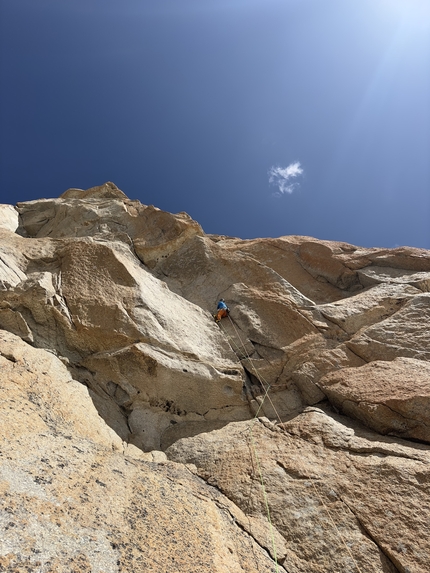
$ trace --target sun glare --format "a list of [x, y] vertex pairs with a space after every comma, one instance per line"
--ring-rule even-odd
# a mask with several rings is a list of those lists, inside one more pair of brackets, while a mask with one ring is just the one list
[[395, 14], [409, 23], [416, 24], [420, 26], [430, 26], [430, 0], [382, 0], [382, 2], [384, 9], [387, 13]]

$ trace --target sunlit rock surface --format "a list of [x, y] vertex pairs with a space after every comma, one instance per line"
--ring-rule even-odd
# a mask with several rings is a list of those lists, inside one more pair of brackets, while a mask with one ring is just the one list
[[[207, 234], [185, 212], [174, 215], [130, 199], [111, 182], [88, 190], [70, 189], [57, 198], [0, 206], [0, 314], [1, 458], [0, 571], [191, 572], [425, 572], [429, 571], [430, 395], [430, 252], [414, 248], [370, 249], [300, 236], [247, 240]], [[228, 303], [231, 314], [216, 325], [212, 315], [220, 296]]]

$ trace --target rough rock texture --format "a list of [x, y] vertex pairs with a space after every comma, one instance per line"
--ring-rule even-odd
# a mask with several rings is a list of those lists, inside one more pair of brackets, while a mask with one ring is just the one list
[[[0, 507], [0, 572], [68, 572], [109, 573], [138, 571], [217, 572], [273, 572], [273, 560], [248, 531], [246, 515], [217, 490], [208, 486], [193, 474], [193, 468], [168, 462], [162, 452], [144, 453], [133, 446], [127, 446], [100, 418], [85, 387], [72, 379], [59, 359], [44, 350], [34, 349], [10, 333], [0, 331], [1, 404]], [[260, 528], [263, 533], [268, 529], [264, 522]]]
[[368, 426], [383, 434], [391, 434], [424, 441], [430, 443], [430, 427], [429, 423], [430, 401], [430, 364], [410, 358], [396, 358], [393, 362], [375, 361], [358, 368], [349, 368], [328, 374], [320, 382], [320, 386], [335, 406], [345, 414], [360, 420]]
[[[300, 236], [247, 240], [207, 234], [185, 212], [174, 215], [130, 199], [111, 182], [88, 190], [70, 189], [57, 198], [0, 206], [0, 314], [1, 458], [0, 571], [98, 571], [322, 572], [423, 573], [429, 571], [430, 373], [430, 252], [414, 248], [370, 249]], [[211, 317], [219, 296], [227, 301], [231, 314], [217, 326]]]
[[[239, 361], [216, 326], [201, 309], [171, 292], [163, 282], [154, 277], [136, 256], [129, 244], [112, 237], [111, 212], [124, 211], [124, 227], [128, 224], [147, 233], [143, 205], [131, 217], [125, 209], [130, 201], [107, 197], [103, 185], [100, 198], [75, 198], [76, 190], [70, 198], [34, 202], [20, 204], [22, 231], [27, 237], [10, 233], [4, 235], [5, 251], [0, 279], [6, 287], [0, 295], [0, 327], [39, 347], [48, 348], [65, 358], [77, 377], [103, 398], [112, 397], [113, 414], [116, 419], [118, 406], [122, 408], [124, 420], [128, 418], [131, 442], [148, 450], [160, 447], [160, 435], [177, 422], [202, 422], [214, 410], [231, 408], [238, 420], [249, 417], [249, 409], [243, 395], [244, 373]], [[171, 222], [175, 216], [164, 213], [167, 235], [172, 235]], [[38, 236], [58, 235], [63, 238], [28, 238], [30, 232]], [[149, 209], [160, 223], [159, 210]], [[162, 228], [156, 227], [159, 236], [163, 235]], [[194, 230], [197, 226], [193, 221], [189, 226]], [[65, 233], [73, 233], [72, 237], [64, 238]], [[100, 220], [95, 216], [100, 209]], [[150, 415], [149, 425], [144, 421]]]
[[[430, 538], [423, 532], [428, 532], [430, 509], [430, 450], [413, 444], [389, 441], [369, 431], [365, 431], [337, 416], [325, 414], [322, 410], [310, 408], [290, 422], [276, 425], [266, 419], [231, 424], [222, 430], [178, 441], [167, 450], [168, 457], [178, 462], [195, 464], [199, 475], [218, 488], [245, 512], [254, 518], [266, 519], [269, 514], [276, 539], [279, 534], [284, 542], [274, 542], [279, 561], [289, 573], [340, 571], [392, 572], [397, 571], [428, 572], [430, 549]], [[261, 475], [265, 481], [262, 493]]]

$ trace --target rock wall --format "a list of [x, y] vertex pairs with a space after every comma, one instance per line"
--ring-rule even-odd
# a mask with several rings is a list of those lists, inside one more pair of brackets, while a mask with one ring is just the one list
[[[430, 252], [414, 248], [372, 249], [296, 236], [249, 240], [209, 235], [185, 213], [174, 215], [130, 199], [111, 182], [88, 190], [70, 189], [57, 198], [0, 206], [0, 382], [2, 389], [0, 484], [2, 491], [0, 571], [116, 571], [313, 572], [424, 572], [429, 570], [430, 396]], [[229, 305], [230, 315], [217, 326], [211, 316], [221, 295]]]

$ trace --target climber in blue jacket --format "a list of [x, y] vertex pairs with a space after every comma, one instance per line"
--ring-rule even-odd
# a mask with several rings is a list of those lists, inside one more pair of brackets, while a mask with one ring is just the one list
[[224, 300], [224, 299], [221, 298], [218, 303], [217, 306], [217, 312], [215, 315], [215, 322], [219, 322], [222, 318], [227, 317], [229, 313], [229, 309]]

